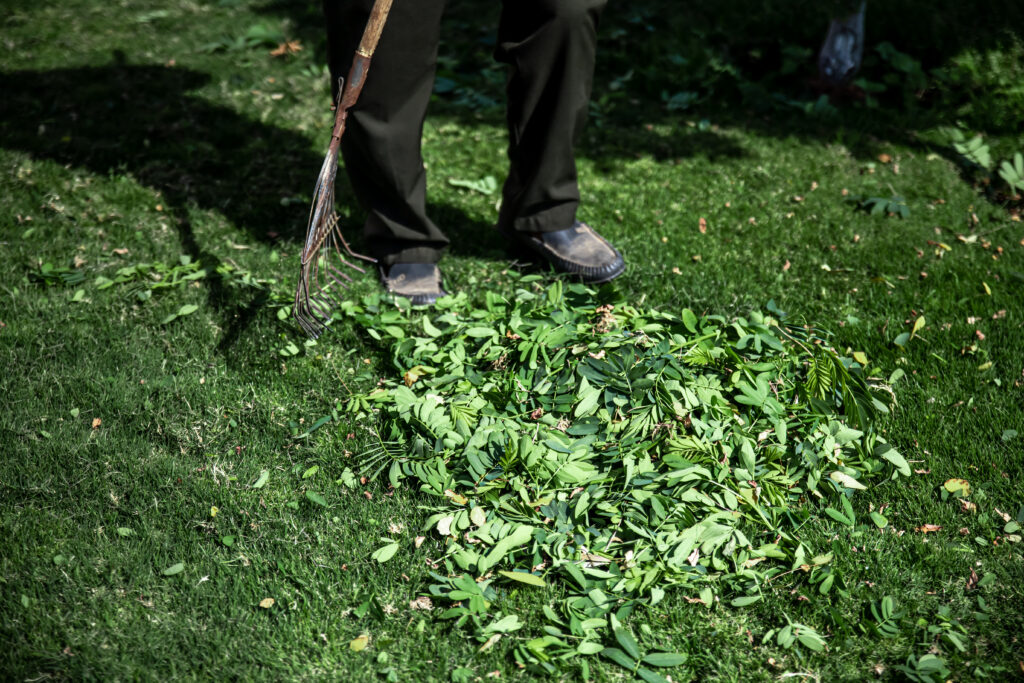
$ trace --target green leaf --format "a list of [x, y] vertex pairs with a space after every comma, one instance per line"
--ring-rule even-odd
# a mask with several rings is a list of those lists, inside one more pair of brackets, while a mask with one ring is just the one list
[[516, 571], [505, 571], [503, 570], [498, 572], [498, 574], [515, 581], [537, 587], [544, 587], [547, 585], [544, 580], [540, 577], [529, 573]]
[[867, 487], [852, 477], [844, 473], [837, 470], [830, 473], [829, 478], [847, 488], [859, 490], [865, 490]]
[[486, 627], [485, 631], [489, 632], [508, 633], [520, 629], [523, 625], [517, 615], [513, 614], [504, 617], [490, 624]]
[[686, 655], [677, 653], [661, 652], [647, 654], [642, 658], [641, 662], [652, 666], [663, 667], [674, 667], [684, 665], [688, 659]]
[[177, 563], [168, 567], [161, 572], [165, 576], [172, 576], [176, 575], [180, 573], [184, 570], [184, 563]]
[[613, 633], [616, 640], [625, 652], [631, 657], [635, 659], [640, 659], [640, 652], [638, 643], [628, 629], [622, 626], [613, 626]]
[[434, 326], [428, 317], [424, 316], [422, 320], [423, 327], [426, 334], [431, 337], [435, 338], [441, 336], [442, 334], [441, 330]]
[[912, 472], [909, 464], [902, 455], [888, 444], [880, 444], [876, 449], [876, 453], [896, 467], [899, 473], [904, 476], [910, 476]]
[[797, 637], [798, 640], [802, 645], [815, 652], [820, 652], [824, 650], [825, 642], [815, 633], [801, 632]]
[[763, 596], [757, 595], [752, 596], [743, 596], [735, 598], [730, 601], [730, 604], [735, 607], [745, 607], [755, 603], [761, 600]]
[[326, 499], [320, 494], [316, 492], [307, 490], [305, 493], [305, 497], [312, 502], [319, 506], [326, 507], [328, 506]]
[[642, 667], [637, 669], [636, 674], [642, 679], [648, 683], [669, 683], [668, 679], [653, 671]]
[[601, 656], [609, 659], [624, 668], [630, 671], [635, 670], [638, 665], [637, 661], [629, 657], [626, 653], [621, 650], [616, 648], [606, 647], [600, 652]]
[[221, 537], [220, 542], [226, 547], [232, 547], [235, 542], [235, 536], [231, 535], [228, 535]]
[[841, 524], [848, 526], [854, 526], [854, 520], [833, 508], [829, 507], [824, 510], [825, 514]]
[[256, 481], [252, 486], [253, 489], [260, 489], [264, 487], [268, 481], [270, 475], [269, 470], [262, 470], [259, 477]]
[[393, 557], [399, 548], [399, 543], [390, 543], [379, 548], [372, 553], [371, 558], [380, 563], [386, 562]]
[[199, 309], [199, 306], [194, 304], [185, 304], [180, 307], [176, 315], [179, 317], [187, 316], [193, 313]]
[[599, 653], [604, 649], [604, 646], [599, 643], [591, 641], [585, 641], [580, 643], [576, 650], [577, 653], [583, 655], [591, 655]]
[[316, 474], [319, 470], [319, 465], [313, 465], [304, 472], [301, 479], [308, 479]]
[[877, 512], [872, 511], [868, 514], [874, 523], [878, 528], [885, 528], [888, 524], [887, 518]]
[[698, 321], [695, 315], [689, 308], [683, 309], [681, 317], [684, 325], [691, 333], [696, 333]]

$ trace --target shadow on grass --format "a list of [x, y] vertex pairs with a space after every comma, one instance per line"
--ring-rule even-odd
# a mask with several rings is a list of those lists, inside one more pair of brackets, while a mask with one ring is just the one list
[[[265, 242], [283, 240], [297, 247], [305, 238], [306, 206], [282, 203], [283, 198], [309, 196], [322, 161], [309, 139], [295, 132], [250, 119], [238, 113], [189, 94], [209, 81], [208, 75], [187, 69], [147, 65], [126, 65], [117, 61], [109, 66], [0, 73], [0, 146], [100, 174], [130, 174], [137, 182], [161, 192], [168, 216], [175, 222], [183, 251], [214, 274], [219, 261], [197, 238], [188, 214], [190, 206], [219, 212], [252, 239]], [[434, 207], [452, 234], [458, 253], [487, 257], [495, 254], [497, 241], [486, 238], [493, 231], [454, 206], [441, 205]], [[237, 338], [240, 326], [247, 325], [261, 299], [241, 303], [218, 281], [211, 279], [210, 302], [226, 318], [226, 342]], [[339, 204], [355, 204], [341, 173], [338, 184]], [[358, 227], [348, 229], [359, 249]]]

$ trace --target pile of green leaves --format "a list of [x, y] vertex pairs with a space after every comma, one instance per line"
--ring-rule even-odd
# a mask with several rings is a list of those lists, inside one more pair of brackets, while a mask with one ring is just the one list
[[[818, 556], [799, 539], [798, 528], [819, 511], [853, 525], [849, 496], [868, 483], [911, 474], [907, 461], [872, 428], [875, 416], [889, 411], [892, 392], [868, 379], [860, 362], [836, 355], [815, 332], [760, 313], [737, 319], [643, 310], [575, 284], [538, 285], [538, 276], [524, 276], [512, 300], [488, 291], [484, 308], [471, 308], [465, 295], [444, 298], [430, 315], [414, 314], [374, 296], [343, 310], [387, 347], [397, 375], [371, 392], [348, 397], [345, 409], [359, 421], [371, 419], [381, 426], [379, 446], [362, 455], [362, 475], [388, 477], [392, 486], [411, 485], [423, 492], [433, 513], [426, 526], [444, 541], [445, 554], [435, 562], [429, 594], [449, 607], [442, 613], [487, 646], [524, 625], [517, 614], [502, 614], [498, 600], [503, 588], [555, 586], [545, 607], [543, 633], [513, 650], [519, 663], [551, 672], [578, 656], [600, 653], [647, 681], [666, 680], [649, 667], [680, 665], [685, 659], [672, 653], [642, 652], [624, 622], [634, 609], [656, 606], [671, 586], [686, 591], [710, 607], [720, 594], [737, 608], [755, 603], [778, 574], [803, 570], [821, 593], [844, 589], [829, 567], [830, 555]], [[793, 640], [815, 651], [826, 646], [819, 634], [798, 625]], [[392, 540], [373, 555], [387, 562], [402, 546]]]

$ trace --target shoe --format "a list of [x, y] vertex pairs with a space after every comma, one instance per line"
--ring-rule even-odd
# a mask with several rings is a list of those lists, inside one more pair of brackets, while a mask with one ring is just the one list
[[585, 223], [577, 221], [569, 228], [558, 231], [542, 233], [530, 233], [514, 231], [499, 228], [500, 232], [517, 244], [524, 246], [543, 257], [554, 266], [557, 271], [577, 276], [585, 283], [596, 284], [607, 282], [621, 275], [625, 268], [624, 258], [611, 244]]
[[441, 284], [441, 272], [436, 264], [428, 263], [397, 263], [390, 266], [381, 266], [380, 270], [381, 282], [387, 292], [409, 299], [412, 305], [419, 306], [429, 306], [434, 304], [438, 298], [448, 295]]

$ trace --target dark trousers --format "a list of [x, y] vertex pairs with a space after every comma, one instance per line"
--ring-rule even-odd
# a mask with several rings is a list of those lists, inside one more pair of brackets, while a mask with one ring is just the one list
[[[594, 69], [597, 24], [606, 0], [503, 0], [495, 59], [509, 65], [507, 114], [510, 170], [504, 186], [499, 225], [506, 230], [549, 232], [572, 226], [580, 200], [573, 147], [586, 119]], [[436, 262], [449, 241], [426, 214], [426, 181], [421, 152], [422, 128], [434, 80], [444, 0], [395, 0], [373, 59], [361, 97], [350, 113], [342, 144], [344, 163], [358, 200], [368, 213], [365, 229], [371, 253], [385, 263]], [[333, 79], [346, 75], [372, 5], [372, 0], [323, 0], [327, 23], [329, 63]]]

